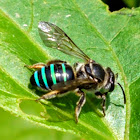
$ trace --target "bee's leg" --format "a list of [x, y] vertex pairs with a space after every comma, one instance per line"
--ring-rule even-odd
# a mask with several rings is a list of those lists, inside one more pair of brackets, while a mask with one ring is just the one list
[[47, 61], [47, 65], [60, 63], [68, 63], [66, 61], [58, 60], [52, 60], [48, 62]]
[[43, 99], [51, 99], [56, 97], [60, 92], [61, 91], [55, 90], [53, 91], [48, 92], [50, 93], [45, 94], [39, 98], [35, 100], [37, 101]]
[[61, 90], [53, 90], [49, 92], [50, 93], [44, 94], [44, 95], [37, 99], [35, 100], [37, 101], [43, 99], [51, 99], [57, 97], [61, 97], [67, 94], [68, 94], [68, 92], [64, 92]]
[[40, 69], [44, 66], [46, 65], [42, 63], [35, 63], [37, 64], [29, 65], [25, 65], [25, 67], [33, 69]]
[[102, 102], [102, 106], [103, 114], [105, 117], [105, 106], [106, 98], [106, 94], [103, 94], [101, 98], [103, 99]]
[[78, 97], [79, 95], [80, 97], [80, 98], [76, 104], [75, 113], [76, 123], [78, 123], [78, 117], [80, 113], [81, 109], [85, 103], [86, 99], [86, 96], [84, 92], [80, 90], [77, 92]]
[[106, 97], [107, 93], [101, 94], [103, 93], [97, 92], [95, 94], [97, 98], [102, 99], [102, 106], [103, 116], [105, 116], [105, 107]]

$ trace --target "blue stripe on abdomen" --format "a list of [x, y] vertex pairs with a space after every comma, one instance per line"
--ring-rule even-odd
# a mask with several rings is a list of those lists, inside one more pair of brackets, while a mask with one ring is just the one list
[[37, 86], [40, 87], [41, 87], [39, 81], [38, 75], [38, 71], [35, 71], [34, 76], [35, 81]]
[[64, 82], [68, 81], [67, 80], [66, 68], [64, 63], [62, 63], [62, 67], [63, 73]]
[[42, 66], [41, 71], [42, 78], [46, 88], [49, 89], [48, 83], [47, 80], [45, 71], [45, 67], [43, 67]]
[[56, 79], [54, 67], [54, 64], [50, 64], [51, 77], [52, 77], [53, 84], [56, 84]]
[[47, 90], [51, 89], [53, 85], [58, 83], [70, 81], [68, 80], [74, 80], [75, 78], [73, 70], [71, 66], [64, 63], [61, 64], [51, 64], [47, 66], [43, 67], [39, 70], [34, 72], [35, 73], [31, 76], [30, 81], [33, 86], [36, 86], [43, 89], [47, 89]]
[[72, 67], [64, 63], [60, 64], [55, 64], [54, 66], [54, 70], [56, 79], [56, 83], [67, 82], [69, 80], [74, 80], [74, 73]]

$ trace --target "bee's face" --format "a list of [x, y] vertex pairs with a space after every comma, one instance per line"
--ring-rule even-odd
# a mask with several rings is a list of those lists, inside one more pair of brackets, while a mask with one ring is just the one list
[[113, 72], [112, 75], [110, 78], [111, 87], [109, 91], [110, 92], [114, 90], [115, 84], [115, 77]]
[[107, 85], [108, 91], [108, 92], [112, 92], [114, 90], [115, 84], [115, 76], [111, 69], [109, 68], [106, 69], [109, 75], [108, 81], [106, 87]]

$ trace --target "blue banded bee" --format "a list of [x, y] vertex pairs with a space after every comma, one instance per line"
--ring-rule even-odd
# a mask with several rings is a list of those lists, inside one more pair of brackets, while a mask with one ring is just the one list
[[[93, 60], [91, 59], [79, 48], [77, 46], [70, 38], [66, 33], [57, 26], [51, 23], [47, 22], [40, 22], [38, 26], [40, 36], [45, 45], [48, 47], [56, 49], [66, 54], [75, 56], [80, 58], [84, 60], [86, 62], [84, 63], [75, 63], [73, 67], [72, 67], [64, 61], [58, 60], [54, 60], [50, 61], [46, 64], [38, 63], [31, 66], [26, 66], [29, 68], [37, 69], [32, 76], [31, 75], [30, 81], [32, 85], [42, 89], [44, 89], [48, 92], [36, 100], [45, 99], [51, 99], [56, 97], [60, 97], [64, 95], [69, 91], [73, 91], [76, 92], [76, 95], [81, 96], [76, 104], [75, 113], [75, 118], [77, 123], [78, 121], [78, 117], [80, 113], [81, 109], [85, 103], [86, 99], [86, 96], [82, 89], [92, 90], [95, 95], [100, 97], [101, 99], [102, 97], [102, 107], [104, 117], [105, 115], [105, 107], [106, 95], [114, 90], [116, 77], [110, 68], [105, 68]], [[124, 99], [124, 103], [126, 103], [126, 100], [124, 91], [122, 87], [119, 83], [117, 83], [121, 88], [123, 93]]]

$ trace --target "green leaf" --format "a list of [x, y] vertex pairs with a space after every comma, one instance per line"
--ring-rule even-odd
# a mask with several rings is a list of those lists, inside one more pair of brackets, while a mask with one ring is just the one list
[[40, 126], [40, 127], [28, 122], [24, 121], [20, 118], [18, 118], [12, 115], [8, 112], [6, 112], [2, 109], [0, 107], [0, 112], [1, 116], [0, 123], [1, 124], [0, 127], [1, 132], [0, 135], [1, 139], [7, 140], [11, 139], [9, 140], [26, 140], [24, 139], [28, 140], [33, 139], [35, 140], [40, 139], [38, 140], [47, 139], [51, 139], [56, 140], [54, 139], [65, 140], [80, 140], [79, 138], [74, 136], [70, 134], [68, 134], [64, 132], [59, 132], [56, 130], [50, 130]]
[[[40, 126], [65, 132], [69, 132], [78, 136], [88, 139], [129, 139], [139, 139], [140, 124], [139, 121], [140, 113], [138, 107], [140, 101], [138, 97], [140, 72], [139, 46], [140, 42], [139, 39], [140, 33], [139, 26], [140, 10], [139, 8], [131, 10], [124, 9], [120, 12], [111, 13], [107, 10], [107, 6], [100, 1], [92, 0], [82, 1], [84, 0], [70, 1], [63, 0], [33, 1], [15, 1], [2, 0], [0, 7], [0, 86], [0, 107], [14, 115], [22, 118]], [[82, 110], [80, 115], [78, 124], [75, 123], [74, 118], [74, 110], [78, 97], [71, 93], [67, 97], [53, 99], [42, 103], [37, 103], [33, 101], [38, 98], [37, 92], [29, 87], [29, 80], [33, 72], [23, 66], [26, 64], [30, 65], [37, 62], [45, 62], [54, 59], [58, 59], [65, 60], [72, 64], [81, 60], [79, 60], [52, 49], [46, 47], [40, 39], [37, 27], [39, 21], [48, 21], [55, 24], [64, 30], [71, 38], [88, 56], [101, 64], [105, 67], [110, 67], [114, 72], [119, 74], [118, 82], [121, 83], [125, 90], [127, 102], [125, 107], [123, 100], [122, 90], [117, 86], [113, 92], [107, 97], [106, 110], [106, 117], [101, 117], [100, 100], [96, 99], [92, 94], [87, 94], [87, 101]]]

